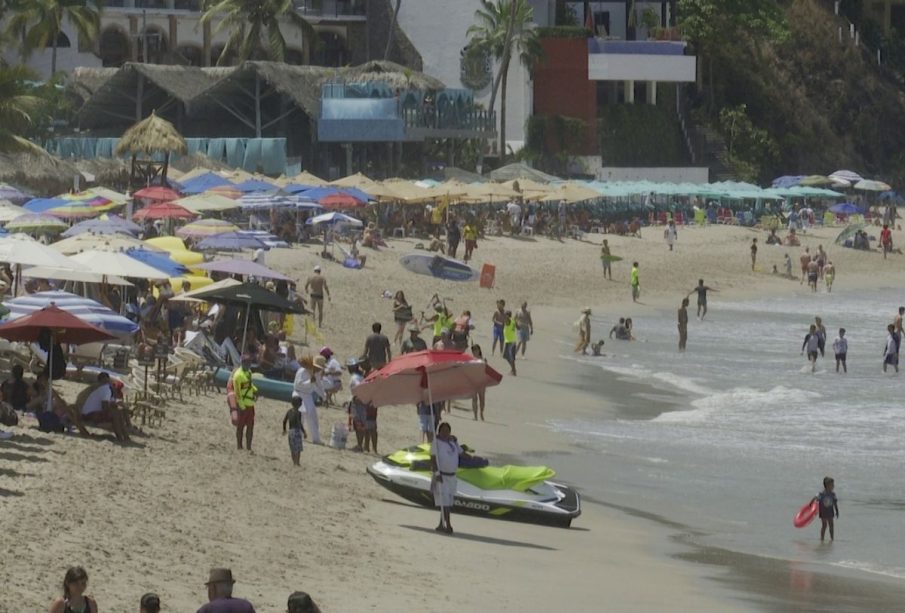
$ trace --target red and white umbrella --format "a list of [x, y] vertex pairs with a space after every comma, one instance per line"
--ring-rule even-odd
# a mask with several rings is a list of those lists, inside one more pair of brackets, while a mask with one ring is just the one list
[[174, 190], [163, 186], [151, 186], [139, 190], [134, 193], [133, 197], [145, 200], [160, 202], [169, 202], [180, 198], [180, 194]]
[[360, 400], [377, 406], [441, 402], [458, 398], [468, 398], [488, 387], [499, 385], [503, 375], [486, 364], [467, 354], [455, 351], [441, 351], [429, 350], [397, 356], [382, 368], [371, 373], [355, 390], [355, 396]]

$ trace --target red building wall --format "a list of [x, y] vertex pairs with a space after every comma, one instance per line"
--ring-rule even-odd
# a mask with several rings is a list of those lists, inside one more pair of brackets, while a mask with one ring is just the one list
[[588, 50], [586, 38], [543, 38], [541, 42], [545, 53], [544, 57], [534, 68], [534, 115], [561, 115], [584, 120], [587, 126], [587, 136], [580, 154], [594, 155], [599, 153], [599, 140], [597, 136], [597, 83], [588, 79]]

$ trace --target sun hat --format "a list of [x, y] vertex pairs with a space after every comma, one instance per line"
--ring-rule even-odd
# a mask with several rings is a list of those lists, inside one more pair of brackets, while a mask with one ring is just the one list
[[211, 568], [209, 574], [209, 578], [205, 585], [217, 583], [225, 583], [234, 584], [235, 582], [230, 569], [226, 568]]
[[315, 271], [313, 272], [321, 272], [321, 268], [320, 265], [316, 265], [313, 270]]
[[582, 313], [585, 313], [590, 314], [591, 312], [591, 308], [589, 307], [585, 307], [582, 311]]
[[319, 355], [312, 359], [312, 364], [315, 369], [322, 370], [326, 369], [326, 360], [323, 356]]
[[351, 357], [346, 360], [346, 366], [351, 368], [352, 367], [358, 366], [361, 362], [360, 358], [356, 357]]

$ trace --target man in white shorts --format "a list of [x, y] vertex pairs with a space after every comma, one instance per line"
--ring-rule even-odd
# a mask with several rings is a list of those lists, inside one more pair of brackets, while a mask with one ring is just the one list
[[431, 487], [436, 505], [440, 508], [441, 515], [440, 524], [436, 527], [436, 531], [450, 534], [454, 533], [450, 521], [450, 513], [453, 506], [457, 485], [456, 473], [459, 463], [459, 457], [464, 453], [455, 438], [451, 436], [451, 426], [444, 421], [439, 426], [435, 437], [431, 444], [431, 456], [432, 478]]

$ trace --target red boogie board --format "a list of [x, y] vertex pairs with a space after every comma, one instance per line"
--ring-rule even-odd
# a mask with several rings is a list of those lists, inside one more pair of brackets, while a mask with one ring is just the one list
[[812, 500], [805, 505], [798, 511], [793, 520], [793, 525], [797, 528], [804, 528], [817, 516], [819, 508], [817, 500]]

